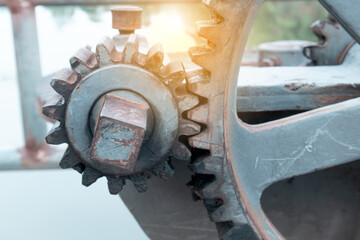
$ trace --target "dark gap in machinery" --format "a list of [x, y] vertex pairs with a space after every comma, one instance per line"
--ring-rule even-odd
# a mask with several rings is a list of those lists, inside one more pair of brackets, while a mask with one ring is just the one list
[[237, 113], [239, 118], [244, 122], [250, 124], [259, 124], [284, 118], [287, 117], [304, 112], [306, 111], [304, 110], [290, 110], [286, 111], [272, 111], [252, 112], [239, 112]]
[[359, 219], [355, 218], [359, 215], [353, 212], [360, 212], [360, 160], [350, 163], [301, 176], [295, 177], [281, 181], [272, 185], [265, 190], [261, 199], [262, 208], [270, 220], [287, 239], [297, 239], [301, 235], [301, 239], [314, 240], [322, 239], [333, 240], [343, 239], [350, 240], [355, 240], [360, 239]]

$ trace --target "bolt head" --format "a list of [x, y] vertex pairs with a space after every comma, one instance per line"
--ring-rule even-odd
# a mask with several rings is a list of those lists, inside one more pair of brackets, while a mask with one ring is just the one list
[[143, 143], [147, 126], [147, 120], [151, 110], [148, 105], [131, 101], [111, 94], [106, 94], [103, 100], [102, 106], [98, 116], [90, 151], [90, 158], [95, 161], [111, 165], [115, 167], [131, 171], [134, 169], [141, 147]]

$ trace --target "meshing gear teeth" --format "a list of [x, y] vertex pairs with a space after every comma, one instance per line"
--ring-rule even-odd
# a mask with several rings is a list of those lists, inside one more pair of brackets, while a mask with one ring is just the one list
[[224, 103], [226, 84], [225, 80], [228, 73], [234, 45], [238, 38], [236, 29], [240, 28], [246, 20], [247, 15], [255, 1], [247, 0], [238, 1], [232, 0], [203, 0], [204, 4], [208, 6], [212, 14], [212, 19], [208, 21], [202, 21], [197, 24], [198, 34], [208, 40], [208, 44], [204, 46], [197, 46], [189, 49], [189, 55], [192, 61], [201, 67], [186, 71], [187, 83], [187, 89], [201, 98], [201, 104], [187, 112], [187, 117], [203, 126], [200, 133], [189, 138], [189, 144], [193, 149], [193, 155], [190, 167], [195, 174], [188, 185], [193, 192], [194, 199], [202, 199], [208, 211], [209, 218], [216, 223], [220, 239], [261, 239], [247, 215], [245, 205], [237, 196], [233, 182], [231, 169], [226, 159], [226, 150], [224, 146], [223, 132], [221, 132], [222, 112], [224, 108]]
[[[145, 43], [141, 35], [131, 34], [122, 52], [117, 51], [113, 42], [110, 38], [104, 37], [97, 46], [95, 53], [91, 51], [89, 47], [81, 48], [70, 60], [71, 69], [63, 69], [52, 80], [51, 85], [57, 94], [44, 105], [43, 110], [44, 115], [56, 121], [53, 128], [46, 137], [46, 141], [50, 144], [58, 144], [67, 143], [69, 145], [60, 163], [61, 168], [72, 168], [82, 174], [82, 182], [84, 186], [89, 186], [95, 182], [99, 177], [105, 176], [108, 181], [108, 187], [111, 194], [117, 194], [121, 191], [127, 180], [131, 180], [136, 188], [140, 192], [144, 192], [147, 187], [147, 180], [151, 175], [156, 175], [166, 180], [173, 175], [173, 170], [169, 162], [170, 157], [182, 160], [189, 160], [191, 155], [189, 149], [183, 142], [179, 140], [179, 136], [189, 136], [194, 135], [200, 132], [200, 126], [192, 121], [183, 118], [182, 113], [194, 107], [199, 103], [198, 97], [193, 94], [188, 92], [184, 86], [185, 74], [183, 66], [181, 62], [172, 62], [165, 66], [163, 65], [164, 53], [161, 44], [155, 45], [146, 52], [147, 46], [142, 45]], [[140, 173], [126, 176], [122, 176], [102, 173], [94, 166], [89, 166], [74, 148], [66, 130], [66, 112], [72, 94], [74, 90], [84, 79], [95, 71], [98, 71], [117, 64], [124, 64], [139, 67], [155, 75], [170, 91], [177, 105], [179, 120], [178, 124], [179, 128], [176, 138], [166, 158], [152, 168]]]

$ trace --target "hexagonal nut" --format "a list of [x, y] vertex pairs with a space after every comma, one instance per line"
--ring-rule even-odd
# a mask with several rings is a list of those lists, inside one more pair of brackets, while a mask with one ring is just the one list
[[144, 104], [131, 101], [108, 93], [104, 98], [100, 112], [98, 116], [90, 151], [90, 158], [93, 160], [109, 164], [115, 167], [125, 169], [131, 171], [134, 169], [144, 138], [147, 126], [147, 119], [151, 110], [149, 106]]

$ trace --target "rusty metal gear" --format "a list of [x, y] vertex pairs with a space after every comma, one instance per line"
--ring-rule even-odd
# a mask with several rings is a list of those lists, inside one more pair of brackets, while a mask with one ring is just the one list
[[[191, 60], [201, 68], [187, 70], [187, 86], [189, 91], [199, 96], [202, 101], [200, 105], [187, 112], [187, 117], [203, 126], [202, 131], [198, 134], [189, 138], [189, 144], [193, 149], [193, 155], [190, 167], [195, 174], [188, 185], [192, 191], [195, 200], [202, 199], [208, 211], [209, 218], [216, 223], [220, 239], [259, 239], [259, 234], [247, 213], [245, 199], [239, 198], [234, 182], [232, 170], [227, 158], [227, 150], [225, 144], [225, 135], [231, 135], [231, 132], [226, 132], [225, 112], [228, 111], [226, 104], [227, 98], [236, 87], [237, 79], [231, 82], [233, 75], [237, 73], [242, 52], [241, 48], [245, 45], [246, 41], [245, 37], [249, 31], [251, 23], [248, 19], [253, 19], [261, 1], [247, 0], [243, 1], [221, 0], [204, 0], [203, 2], [210, 10], [212, 14], [212, 20], [197, 22], [197, 28], [198, 34], [208, 40], [207, 45], [190, 48], [189, 53]], [[235, 107], [232, 114], [236, 115]]]
[[187, 89], [200, 97], [200, 104], [186, 113], [188, 118], [202, 125], [201, 133], [189, 138], [189, 145], [194, 149], [190, 166], [194, 174], [188, 185], [192, 190], [195, 199], [201, 199], [207, 208], [210, 219], [216, 223], [220, 239], [243, 239], [250, 240], [255, 239], [278, 240], [285, 239], [267, 217], [261, 205], [261, 197], [266, 188], [276, 182], [356, 160], [356, 157], [349, 157], [354, 149], [338, 144], [351, 137], [357, 147], [359, 143], [357, 135], [352, 135], [353, 130], [347, 131], [337, 129], [347, 129], [354, 121], [354, 116], [359, 117], [358, 99], [352, 100], [271, 122], [254, 125], [246, 124], [238, 118], [236, 110], [236, 89], [241, 59], [248, 36], [262, 0], [202, 0], [208, 6], [212, 14], [212, 19], [198, 23], [198, 34], [208, 40], [207, 45], [194, 47], [189, 50], [190, 59], [200, 68], [187, 70]]
[[[50, 144], [58, 144], [67, 143], [68, 147], [60, 163], [61, 168], [73, 168], [82, 174], [82, 183], [87, 187], [103, 176], [107, 177], [110, 194], [116, 194], [120, 192], [126, 180], [131, 180], [139, 192], [145, 191], [147, 179], [153, 174], [165, 179], [172, 175], [173, 170], [169, 162], [169, 157], [189, 161], [191, 153], [182, 138], [196, 134], [201, 130], [199, 125], [183, 117], [183, 113], [197, 105], [199, 101], [197, 97], [186, 90], [185, 83], [185, 73], [181, 62], [172, 62], [164, 66], [163, 61], [164, 55], [161, 44], [157, 44], [149, 49], [143, 45], [142, 36], [135, 34], [131, 34], [122, 52], [118, 52], [112, 40], [106, 36], [97, 46], [95, 54], [89, 47], [80, 49], [70, 60], [71, 69], [65, 69], [61, 71], [52, 79], [51, 86], [58, 93], [44, 105], [43, 110], [44, 115], [57, 121], [45, 140]], [[127, 91], [127, 95], [135, 93], [143, 102], [148, 104], [154, 113], [154, 128], [151, 133], [151, 138], [146, 145], [142, 144], [138, 158], [134, 166], [126, 168], [120, 166], [124, 161], [111, 164], [108, 158], [101, 161], [91, 155], [90, 148], [95, 148], [92, 144], [95, 133], [91, 128], [88, 120], [95, 103], [110, 93], [118, 91]], [[115, 96], [113, 101], [122, 101]], [[130, 101], [130, 104], [138, 104]]]

